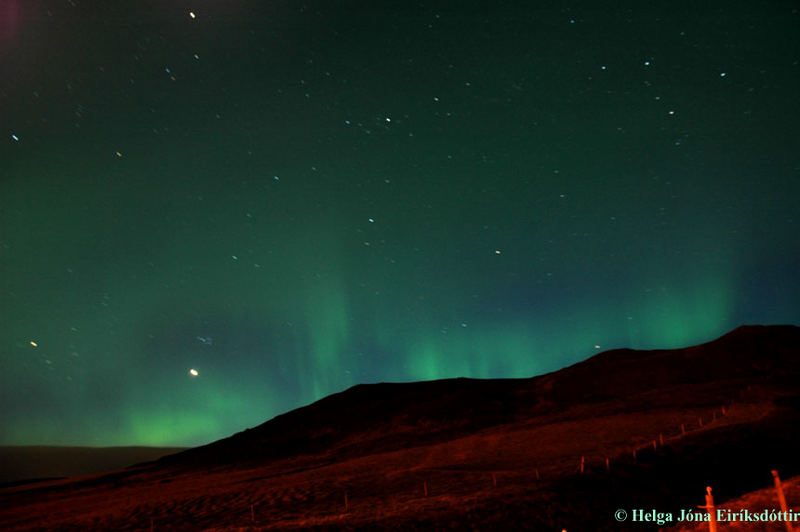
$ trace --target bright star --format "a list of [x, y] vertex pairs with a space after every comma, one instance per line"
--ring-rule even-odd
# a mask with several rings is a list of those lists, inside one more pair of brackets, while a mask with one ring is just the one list
[[194, 377], [195, 377], [199, 375], [199, 373], [196, 369], [192, 368], [189, 370], [189, 374]]

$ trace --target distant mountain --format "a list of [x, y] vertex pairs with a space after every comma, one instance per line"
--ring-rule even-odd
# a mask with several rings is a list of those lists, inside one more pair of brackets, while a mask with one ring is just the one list
[[0, 446], [0, 484], [19, 482], [25, 480], [80, 476], [123, 468], [135, 464], [155, 460], [166, 455], [173, 454], [185, 449], [172, 447], [161, 448], [155, 447], [97, 447], [53, 446]]
[[800, 328], [793, 326], [746, 326], [705, 344], [682, 349], [641, 351], [623, 349], [604, 352], [562, 370], [529, 379], [474, 380], [466, 379], [356, 386], [222, 440], [129, 469], [100, 475], [0, 489], [0, 530], [148, 530], [370, 530], [449, 529], [514, 530], [641, 530], [651, 524], [614, 518], [616, 510], [651, 509], [666, 512], [703, 505], [706, 486], [712, 485], [718, 503], [769, 484], [770, 470], [777, 469], [786, 480], [800, 473], [800, 461], [795, 434], [800, 418]]

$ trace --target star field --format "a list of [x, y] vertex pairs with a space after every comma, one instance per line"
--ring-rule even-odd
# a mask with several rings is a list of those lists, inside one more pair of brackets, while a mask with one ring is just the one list
[[632, 1], [613, 5], [561, 2], [541, 7], [517, 1], [449, 3], [341, 2], [103, 2], [11, 0], [0, 8], [0, 444], [195, 445], [217, 439], [358, 383], [459, 377], [525, 377], [555, 370], [614, 347], [667, 348], [708, 341], [743, 323], [800, 323], [799, 257], [800, 139], [796, 131], [800, 74], [800, 12], [793, 2], [682, 4], [653, 8]]

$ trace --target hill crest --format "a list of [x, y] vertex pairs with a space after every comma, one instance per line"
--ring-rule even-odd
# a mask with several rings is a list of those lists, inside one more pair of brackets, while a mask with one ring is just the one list
[[204, 463], [235, 460], [283, 458], [295, 454], [308, 454], [334, 449], [349, 455], [366, 451], [388, 450], [409, 445], [418, 445], [443, 438], [454, 437], [532, 417], [563, 412], [578, 405], [614, 400], [627, 400], [642, 394], [653, 394], [654, 390], [677, 389], [691, 385], [734, 390], [740, 381], [771, 377], [779, 367], [784, 376], [800, 374], [800, 327], [789, 325], [739, 327], [715, 340], [684, 348], [649, 350], [616, 349], [599, 353], [585, 360], [548, 374], [521, 379], [479, 379], [461, 378], [403, 383], [360, 384], [274, 418], [260, 425], [207, 445], [163, 458], [162, 462], [171, 464], [200, 461]]

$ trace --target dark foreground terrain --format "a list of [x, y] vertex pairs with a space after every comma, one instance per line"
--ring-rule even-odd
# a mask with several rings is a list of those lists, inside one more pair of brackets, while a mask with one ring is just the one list
[[223, 440], [119, 472], [0, 488], [0, 530], [372, 530], [376, 529], [585, 530], [657, 530], [655, 523], [616, 521], [615, 511], [639, 509], [673, 512], [702, 504], [706, 485], [712, 485], [718, 503], [772, 484], [769, 471], [776, 468], [786, 480], [800, 472], [796, 430], [800, 419], [800, 327], [742, 327], [710, 343], [678, 350], [650, 351], [614, 350], [554, 373], [529, 379], [501, 380], [460, 379], [404, 384], [360, 385]]
[[[763, 514], [765, 510], [770, 513], [781, 511], [774, 485], [770, 481], [770, 487], [750, 492], [717, 506], [724, 511], [740, 512], [744, 509], [756, 514]], [[751, 521], [727, 522], [722, 520], [718, 521], [718, 530], [745, 530], [749, 532], [765, 532], [769, 531], [786, 532], [787, 530], [785, 521], [781, 517], [774, 521], [765, 522]], [[781, 484], [788, 509], [792, 509], [796, 512], [800, 511], [800, 477], [795, 477], [787, 481], [783, 480]], [[710, 529], [708, 522], [678, 523], [672, 531], [677, 532], [706, 532]], [[800, 519], [792, 520], [793, 530], [800, 530]], [[765, 479], [772, 478], [771, 475], [765, 475]], [[731, 514], [723, 513], [723, 518]]]

